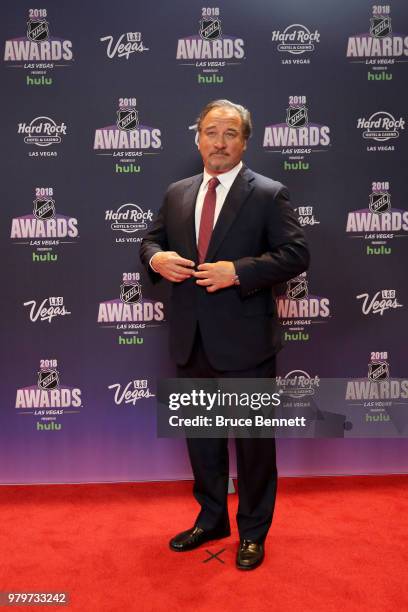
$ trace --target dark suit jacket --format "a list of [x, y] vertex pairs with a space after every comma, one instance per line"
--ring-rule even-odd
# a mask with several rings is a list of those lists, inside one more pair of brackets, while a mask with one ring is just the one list
[[[288, 191], [282, 184], [243, 167], [231, 187], [214, 228], [205, 262], [224, 260], [233, 261], [241, 283], [209, 294], [205, 288], [197, 285], [194, 278], [172, 285], [170, 324], [170, 352], [178, 365], [185, 365], [190, 355], [198, 322], [207, 357], [214, 368], [221, 371], [242, 370], [253, 367], [272, 356], [281, 348], [280, 332], [272, 287], [298, 275], [308, 267], [309, 255], [304, 236], [289, 201]], [[198, 261], [195, 230], [195, 200], [204, 175], [200, 174], [172, 184], [168, 188], [163, 204], [151, 229], [142, 242], [140, 252], [141, 258], [153, 282], [162, 278], [149, 267], [150, 258], [158, 251], [169, 250], [194, 261]]]

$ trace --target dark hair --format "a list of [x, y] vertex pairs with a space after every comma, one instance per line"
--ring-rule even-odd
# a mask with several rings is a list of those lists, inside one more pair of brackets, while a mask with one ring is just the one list
[[206, 115], [212, 110], [216, 108], [223, 108], [225, 107], [234, 109], [238, 112], [242, 120], [242, 133], [245, 140], [248, 140], [251, 135], [252, 131], [252, 123], [250, 111], [243, 106], [239, 104], [234, 103], [226, 99], [220, 99], [209, 102], [202, 110], [200, 114], [197, 119], [197, 129], [199, 133], [201, 130], [201, 124]]

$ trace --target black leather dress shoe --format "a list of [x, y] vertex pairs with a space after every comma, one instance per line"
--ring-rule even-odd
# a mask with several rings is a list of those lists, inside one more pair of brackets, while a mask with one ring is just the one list
[[260, 565], [263, 561], [264, 557], [264, 548], [263, 544], [244, 539], [240, 543], [236, 559], [236, 565], [238, 569], [245, 570], [250, 570], [254, 569]]
[[207, 531], [198, 526], [196, 526], [188, 530], [180, 533], [170, 540], [169, 545], [173, 551], [182, 552], [192, 550], [209, 541], [230, 536], [230, 529]]

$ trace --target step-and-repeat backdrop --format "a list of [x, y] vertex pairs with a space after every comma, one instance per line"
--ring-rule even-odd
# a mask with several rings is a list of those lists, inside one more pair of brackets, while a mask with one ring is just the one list
[[[183, 441], [156, 438], [156, 379], [175, 374], [167, 349], [167, 285], [152, 286], [139, 260], [139, 243], [159, 207], [167, 184], [202, 170], [195, 142], [196, 115], [210, 99], [227, 98], [245, 105], [253, 112], [254, 132], [245, 158], [248, 166], [287, 185], [312, 251], [311, 271], [289, 282], [277, 299], [286, 347], [280, 354], [279, 376], [294, 379], [312, 391], [322, 377], [345, 378], [345, 399], [362, 408], [370, 439], [279, 440], [279, 462], [281, 474], [309, 474], [406, 471], [408, 443], [397, 427], [393, 438], [381, 439], [383, 427], [390, 420], [389, 401], [402, 405], [407, 395], [406, 333], [408, 229], [407, 132], [408, 5], [401, 0], [379, 5], [367, 1], [227, 0], [209, 5], [193, 0], [112, 1], [82, 2], [75, 0], [37, 4], [7, 0], [1, 9], [2, 81], [2, 196], [0, 232], [2, 305], [2, 341], [0, 482], [68, 482], [186, 478], [191, 476]], [[392, 381], [373, 392], [371, 382]]]

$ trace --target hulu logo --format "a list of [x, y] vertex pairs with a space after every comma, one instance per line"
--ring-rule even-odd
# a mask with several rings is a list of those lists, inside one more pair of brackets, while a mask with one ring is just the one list
[[386, 422], [390, 421], [390, 416], [387, 414], [379, 413], [381, 414], [368, 414], [368, 412], [365, 416], [365, 421], [368, 422]]
[[308, 162], [300, 162], [302, 161], [294, 162], [290, 162], [284, 161], [284, 170], [309, 170], [310, 166]]
[[366, 253], [368, 255], [389, 255], [392, 251], [391, 247], [386, 247], [382, 244], [381, 247], [372, 247], [368, 245], [367, 244]]
[[213, 74], [210, 76], [199, 74], [198, 73], [197, 78], [199, 84], [208, 84], [223, 83], [224, 81], [224, 77]]
[[138, 345], [143, 344], [144, 340], [144, 339], [139, 337], [133, 336], [129, 338], [125, 338], [119, 335], [118, 340], [118, 344], [121, 345]]
[[115, 172], [118, 173], [124, 174], [139, 173], [141, 169], [139, 165], [132, 164], [120, 164], [116, 163], [115, 166]]
[[309, 340], [309, 335], [308, 333], [298, 332], [291, 332], [285, 331], [284, 338], [285, 341], [305, 341]]
[[47, 423], [42, 423], [37, 421], [36, 426], [37, 431], [57, 431], [62, 429], [62, 424], [53, 422]]
[[388, 80], [386, 81], [392, 80], [393, 76], [392, 73], [388, 73], [384, 71], [380, 72], [375, 72], [377, 73], [368, 72], [367, 76], [367, 80], [370, 81], [383, 81]]
[[31, 77], [27, 75], [26, 80], [26, 84], [29, 86], [42, 86], [46, 85], [48, 86], [52, 84], [54, 80], [50, 77], [46, 77], [43, 75], [40, 77]]
[[59, 255], [48, 252], [44, 254], [40, 254], [33, 252], [32, 255], [32, 261], [35, 262], [53, 262], [57, 261]]

